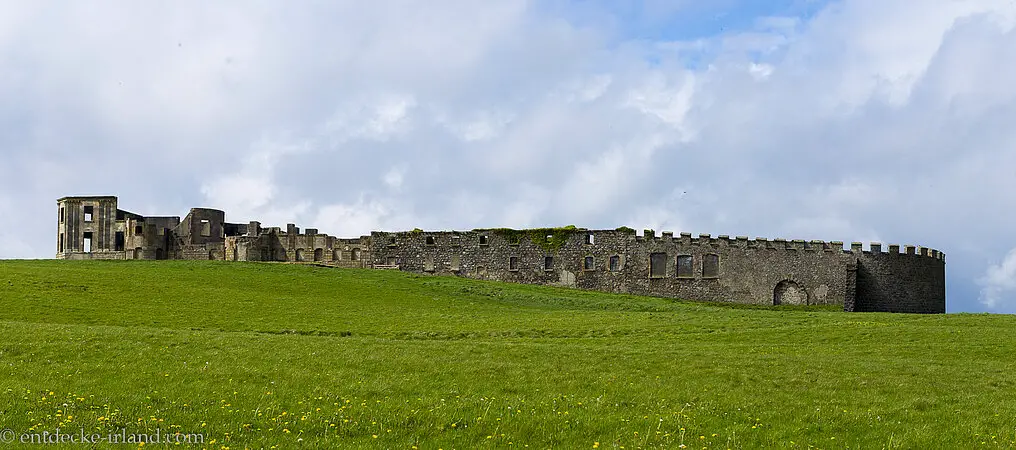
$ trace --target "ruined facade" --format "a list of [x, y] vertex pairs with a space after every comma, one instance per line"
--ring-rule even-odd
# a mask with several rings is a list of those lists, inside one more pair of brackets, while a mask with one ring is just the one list
[[925, 247], [872, 244], [866, 249], [855, 241], [847, 251], [841, 242], [810, 241], [720, 236], [663, 233], [659, 236], [650, 229], [639, 235], [633, 229], [591, 230], [570, 227], [526, 230], [495, 229], [431, 232], [417, 230], [393, 233], [376, 231], [358, 238], [341, 239], [308, 229], [302, 233], [293, 223], [282, 229], [261, 227], [258, 222], [235, 224], [225, 222], [222, 210], [195, 208], [185, 217], [147, 217], [118, 209], [116, 197], [66, 197], [58, 200], [58, 259], [204, 259], [242, 261], [314, 261], [335, 266], [391, 269], [512, 282], [553, 285], [610, 292], [710, 301], [761, 304], [839, 304], [847, 311], [870, 311], [932, 313], [945, 313], [945, 255]]
[[365, 238], [343, 239], [319, 233], [314, 229], [307, 229], [303, 233], [292, 223], [284, 230], [277, 227], [264, 228], [256, 221], [245, 223], [227, 223], [224, 211], [207, 208], [192, 208], [185, 217], [171, 216], [144, 216], [119, 209], [116, 196], [97, 197], [65, 197], [58, 200], [57, 259], [171, 259], [257, 261], [321, 261], [344, 267], [364, 267], [361, 255]]

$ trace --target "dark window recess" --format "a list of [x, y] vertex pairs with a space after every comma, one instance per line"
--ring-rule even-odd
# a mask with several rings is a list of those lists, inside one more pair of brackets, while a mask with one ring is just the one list
[[515, 256], [513, 256], [509, 258], [509, 270], [514, 271], [520, 270], [519, 269], [519, 258]]
[[322, 248], [318, 248], [314, 250], [314, 261], [322, 261], [323, 259], [324, 252]]
[[484, 235], [480, 235], [482, 236], [479, 236], [479, 244], [482, 245], [488, 245], [488, 236]]
[[681, 255], [677, 257], [677, 277], [694, 277], [693, 262], [693, 257], [689, 255]]
[[593, 234], [591, 233], [585, 235], [585, 243], [588, 244], [594, 244], [595, 242], [595, 238]]
[[594, 258], [591, 256], [586, 256], [584, 259], [583, 265], [583, 269], [586, 270], [594, 270], [595, 265], [594, 264]]
[[435, 240], [433, 236], [427, 236], [426, 239], [426, 245], [435, 245]]
[[667, 257], [666, 253], [650, 253], [650, 276], [656, 278], [661, 278], [666, 276], [666, 271]]
[[200, 235], [206, 237], [211, 236], [211, 231], [210, 224], [209, 220], [201, 220], [200, 222], [201, 228]]
[[63, 223], [65, 220], [65, 211], [64, 207], [60, 207], [59, 212], [59, 219], [60, 223]]
[[137, 236], [139, 236], [143, 234], [143, 226], [141, 225], [136, 225], [134, 230], [134, 234]]
[[702, 277], [708, 277], [713, 278], [718, 277], [719, 273], [719, 256], [715, 254], [708, 254], [703, 256], [702, 265]]
[[115, 234], [115, 251], [123, 251], [125, 243], [125, 237], [124, 232], [118, 231]]
[[614, 255], [609, 258], [609, 270], [613, 272], [619, 271], [620, 269], [620, 259], [618, 255]]
[[553, 269], [554, 259], [552, 256], [546, 256], [544, 260], [544, 270], [551, 270]]
[[84, 215], [84, 221], [89, 222], [93, 221], [93, 213], [94, 211], [93, 206], [85, 206], [83, 207]]
[[60, 232], [59, 237], [58, 250], [59, 252], [63, 252], [64, 248], [64, 234]]

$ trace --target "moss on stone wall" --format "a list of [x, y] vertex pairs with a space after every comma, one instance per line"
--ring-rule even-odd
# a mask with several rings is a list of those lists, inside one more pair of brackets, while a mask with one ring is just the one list
[[524, 229], [520, 230], [508, 228], [478, 229], [473, 231], [487, 231], [503, 237], [511, 244], [520, 244], [522, 239], [528, 238], [530, 241], [539, 246], [549, 253], [556, 253], [567, 241], [572, 234], [581, 230], [573, 225], [561, 227]]

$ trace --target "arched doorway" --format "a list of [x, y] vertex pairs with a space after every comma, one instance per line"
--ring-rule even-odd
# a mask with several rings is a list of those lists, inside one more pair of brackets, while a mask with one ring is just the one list
[[138, 247], [133, 250], [133, 259], [137, 260], [141, 259], [142, 253], [142, 247]]
[[156, 260], [162, 260], [166, 259], [165, 252], [162, 248], [158, 248], [156, 251]]
[[314, 250], [314, 261], [322, 261], [323, 259], [323, 249], [319, 248], [318, 248]]
[[773, 296], [773, 305], [808, 305], [808, 296], [806, 290], [795, 281], [787, 280], [783, 280], [776, 285]]
[[354, 261], [356, 261], [360, 259], [360, 249], [358, 248], [354, 248], [352, 251], [352, 255], [351, 259]]
[[303, 249], [297, 249], [295, 255], [295, 260], [298, 261], [303, 261], [304, 259], [303, 253]]

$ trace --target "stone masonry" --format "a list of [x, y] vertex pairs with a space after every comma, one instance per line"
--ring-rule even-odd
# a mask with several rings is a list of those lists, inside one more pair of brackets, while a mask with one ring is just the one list
[[856, 241], [845, 251], [842, 242], [792, 240], [664, 233], [645, 230], [641, 236], [631, 229], [591, 230], [571, 227], [524, 230], [498, 229], [428, 232], [422, 231], [390, 232], [374, 231], [368, 236], [344, 239], [288, 224], [285, 230], [277, 227], [264, 228], [257, 222], [238, 224], [225, 222], [225, 213], [216, 209], [194, 208], [184, 218], [143, 216], [118, 209], [116, 197], [65, 197], [58, 200], [58, 259], [200, 259], [242, 261], [311, 261], [335, 266], [390, 269], [520, 283], [553, 285], [600, 291], [708, 301], [759, 304], [842, 304], [844, 311], [869, 311], [927, 313], [945, 313], [945, 254], [925, 247], [872, 244], [866, 250]]

